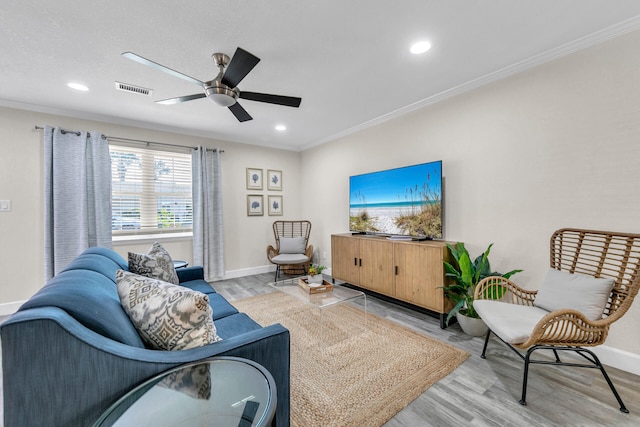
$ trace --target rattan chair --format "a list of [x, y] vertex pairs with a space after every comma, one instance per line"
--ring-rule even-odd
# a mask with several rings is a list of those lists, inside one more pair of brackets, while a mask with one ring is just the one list
[[306, 220], [282, 221], [273, 222], [273, 231], [276, 242], [276, 246], [269, 245], [267, 248], [267, 257], [271, 263], [276, 265], [275, 279], [277, 282], [280, 271], [289, 274], [298, 274], [302, 275], [306, 274], [311, 262], [313, 251], [313, 246], [308, 244], [311, 228], [311, 223]]
[[[639, 290], [640, 246], [640, 235], [575, 229], [560, 229], [552, 235], [550, 243], [550, 267], [555, 270], [601, 278], [611, 278], [614, 282], [602, 315], [593, 320], [578, 311], [571, 309], [560, 309], [549, 311], [535, 324], [530, 332], [515, 340], [505, 339], [505, 330], [508, 319], [498, 317], [508, 312], [513, 314], [513, 323], [521, 322], [523, 318], [517, 315], [521, 309], [511, 306], [528, 307], [523, 310], [537, 310], [535, 302], [538, 292], [522, 289], [509, 280], [499, 277], [489, 277], [481, 281], [476, 288], [474, 306], [489, 328], [485, 341], [481, 357], [485, 359], [487, 346], [492, 333], [510, 347], [525, 362], [520, 404], [525, 405], [529, 364], [546, 364], [599, 369], [610, 387], [623, 412], [629, 413], [597, 356], [586, 348], [604, 344], [611, 324], [626, 314]], [[560, 360], [559, 352], [573, 352], [585, 359], [584, 363], [573, 363]], [[540, 360], [532, 358], [533, 353], [540, 350], [552, 350], [554, 360]], [[522, 353], [518, 349], [527, 351]]]

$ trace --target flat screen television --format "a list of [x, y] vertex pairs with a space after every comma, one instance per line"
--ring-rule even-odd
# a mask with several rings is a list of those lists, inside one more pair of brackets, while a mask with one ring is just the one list
[[442, 216], [442, 161], [426, 163], [351, 176], [349, 180], [350, 187], [349, 198], [349, 226], [351, 232], [396, 237], [402, 236], [420, 239], [443, 239]]

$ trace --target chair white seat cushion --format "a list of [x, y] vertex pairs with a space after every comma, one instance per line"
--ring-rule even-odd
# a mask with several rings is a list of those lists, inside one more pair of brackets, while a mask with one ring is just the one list
[[535, 326], [549, 311], [543, 309], [535, 306], [526, 306], [508, 303], [492, 300], [476, 300], [473, 304], [476, 311], [492, 332], [506, 342], [512, 344], [520, 344], [526, 341], [531, 334]]
[[273, 263], [282, 265], [293, 264], [298, 264], [305, 263], [309, 261], [309, 257], [303, 254], [292, 254], [287, 253], [283, 254], [280, 254], [270, 259]]

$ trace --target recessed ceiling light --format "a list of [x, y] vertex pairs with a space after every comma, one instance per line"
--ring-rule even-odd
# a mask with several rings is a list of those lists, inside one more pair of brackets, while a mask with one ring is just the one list
[[78, 91], [88, 91], [89, 89], [88, 87], [82, 84], [78, 83], [75, 83], [71, 82], [73, 83], [68, 83], [68, 87]]
[[276, 124], [275, 128], [277, 131], [281, 131], [281, 132], [286, 130], [287, 129], [285, 125], [281, 124], [277, 125]]
[[410, 51], [411, 53], [416, 54], [421, 54], [427, 52], [431, 47], [431, 43], [427, 41], [421, 41], [416, 43], [415, 43], [411, 46]]

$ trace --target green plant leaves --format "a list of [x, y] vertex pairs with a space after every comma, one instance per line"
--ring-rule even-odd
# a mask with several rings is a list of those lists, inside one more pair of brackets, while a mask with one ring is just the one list
[[[516, 269], [504, 274], [496, 272], [491, 272], [491, 266], [488, 258], [493, 244], [492, 242], [483, 253], [471, 262], [471, 258], [463, 243], [459, 242], [454, 246], [447, 244], [447, 246], [455, 260], [455, 264], [443, 261], [445, 272], [445, 277], [453, 278], [457, 284], [442, 287], [446, 296], [455, 304], [454, 308], [450, 311], [447, 317], [447, 324], [452, 316], [462, 309], [468, 317], [478, 317], [473, 307], [473, 302], [474, 298], [473, 293], [478, 283], [485, 278], [491, 276], [499, 276], [507, 278], [523, 270]], [[491, 299], [500, 299], [504, 294], [505, 288], [501, 286], [495, 286], [485, 291], [483, 297]]]

